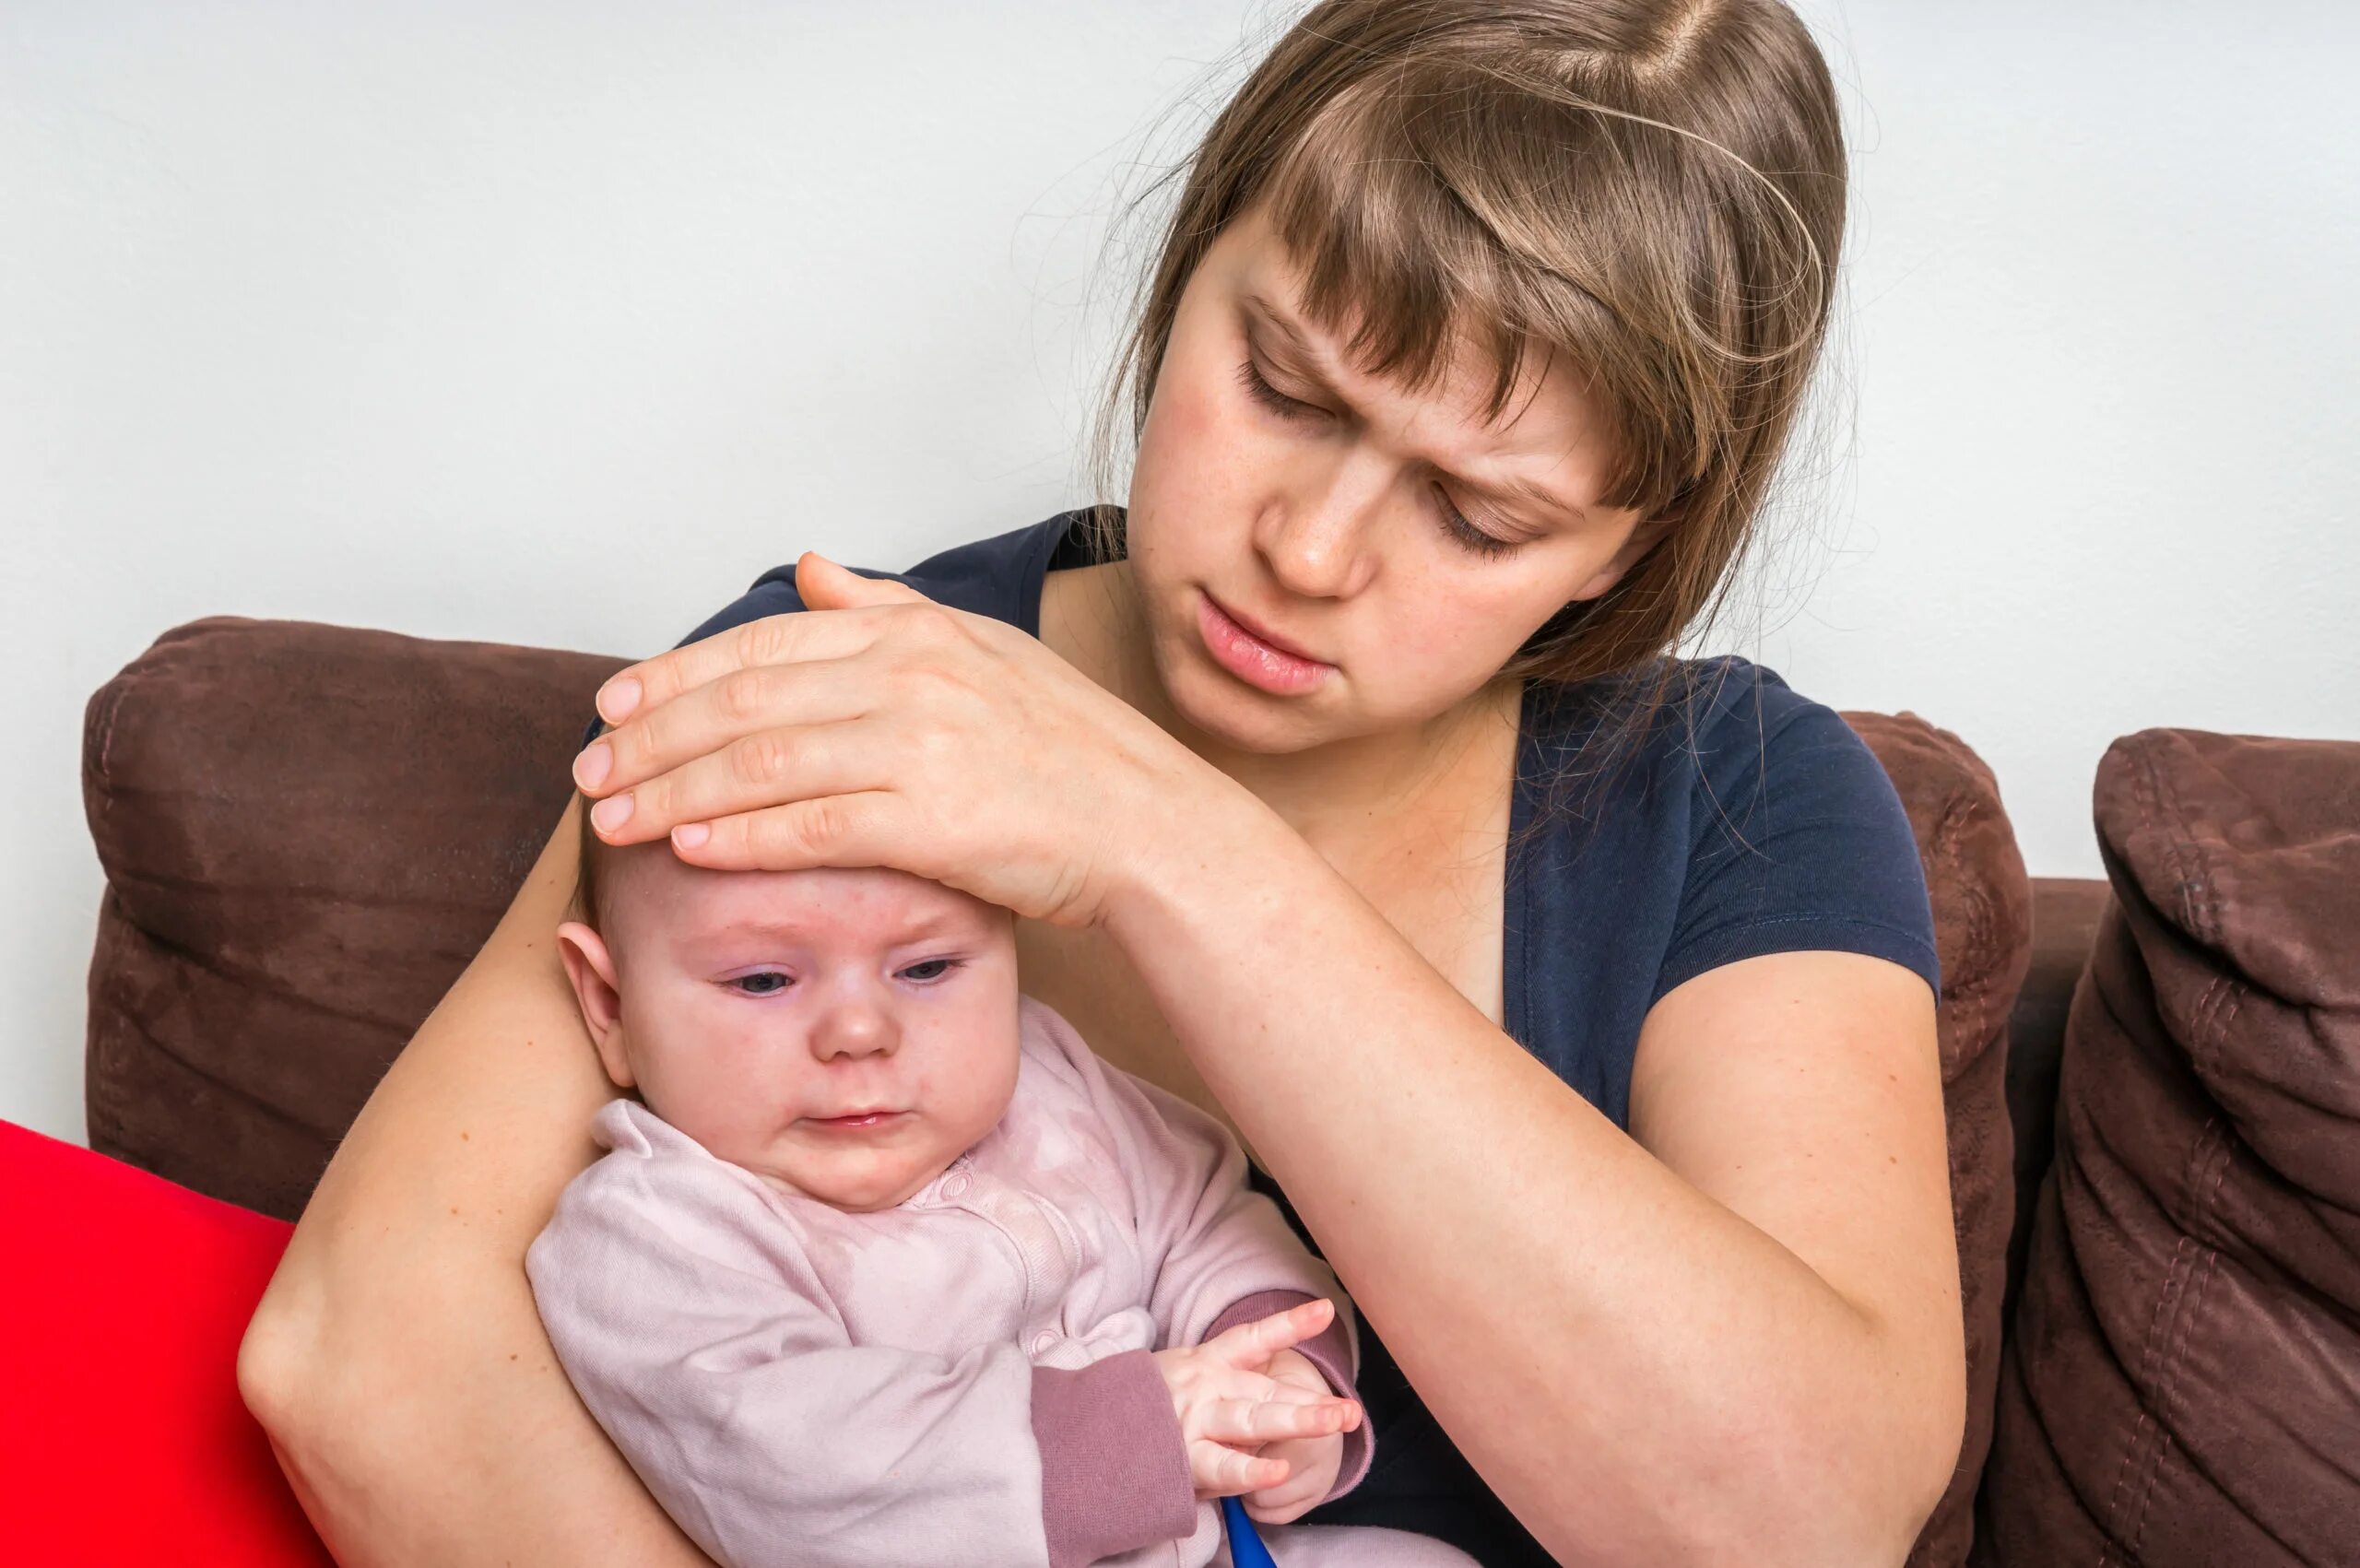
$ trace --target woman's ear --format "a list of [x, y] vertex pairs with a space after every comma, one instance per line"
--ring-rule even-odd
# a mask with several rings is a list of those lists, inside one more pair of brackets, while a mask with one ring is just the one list
[[620, 1021], [620, 990], [611, 952], [598, 933], [584, 923], [569, 921], [560, 925], [557, 935], [560, 956], [578, 1001], [583, 1019], [608, 1076], [620, 1089], [634, 1087]]

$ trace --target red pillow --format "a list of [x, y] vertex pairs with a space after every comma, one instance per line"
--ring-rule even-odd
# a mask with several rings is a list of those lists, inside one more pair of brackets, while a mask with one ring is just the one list
[[32, 1564], [327, 1565], [334, 1561], [310, 1527], [235, 1385], [235, 1361], [244, 1327], [293, 1230], [289, 1224], [195, 1193], [120, 1161], [0, 1120], [0, 1560]]

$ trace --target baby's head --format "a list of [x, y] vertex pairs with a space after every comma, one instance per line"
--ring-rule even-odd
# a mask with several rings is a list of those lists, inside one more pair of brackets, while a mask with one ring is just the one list
[[1019, 989], [1011, 912], [936, 882], [889, 867], [822, 868], [781, 872], [709, 870], [681, 862], [666, 841], [616, 848], [584, 830], [575, 916], [558, 928], [560, 951], [590, 1033], [610, 1078], [712, 1153], [786, 1188], [853, 1211], [890, 1208], [913, 1195], [998, 1123], [1013, 1091], [1019, 1062]]

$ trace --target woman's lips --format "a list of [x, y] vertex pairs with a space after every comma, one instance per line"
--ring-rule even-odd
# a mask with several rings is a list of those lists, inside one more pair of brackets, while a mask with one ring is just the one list
[[1223, 609], [1208, 592], [1200, 596], [1199, 631], [1209, 651], [1224, 668], [1257, 688], [1279, 695], [1292, 695], [1309, 690], [1321, 684], [1337, 666], [1289, 652], [1257, 636]]

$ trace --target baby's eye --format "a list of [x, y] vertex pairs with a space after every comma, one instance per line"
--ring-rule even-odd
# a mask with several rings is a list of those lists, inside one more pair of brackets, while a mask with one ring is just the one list
[[744, 994], [761, 996], [770, 995], [784, 989], [791, 983], [788, 976], [775, 972], [760, 972], [738, 977], [730, 983]]
[[[908, 967], [902, 972], [905, 977], [924, 981], [939, 978], [940, 974], [956, 966], [958, 961], [943, 959], [924, 961]], [[919, 971], [933, 971], [936, 973], [921, 974]]]

